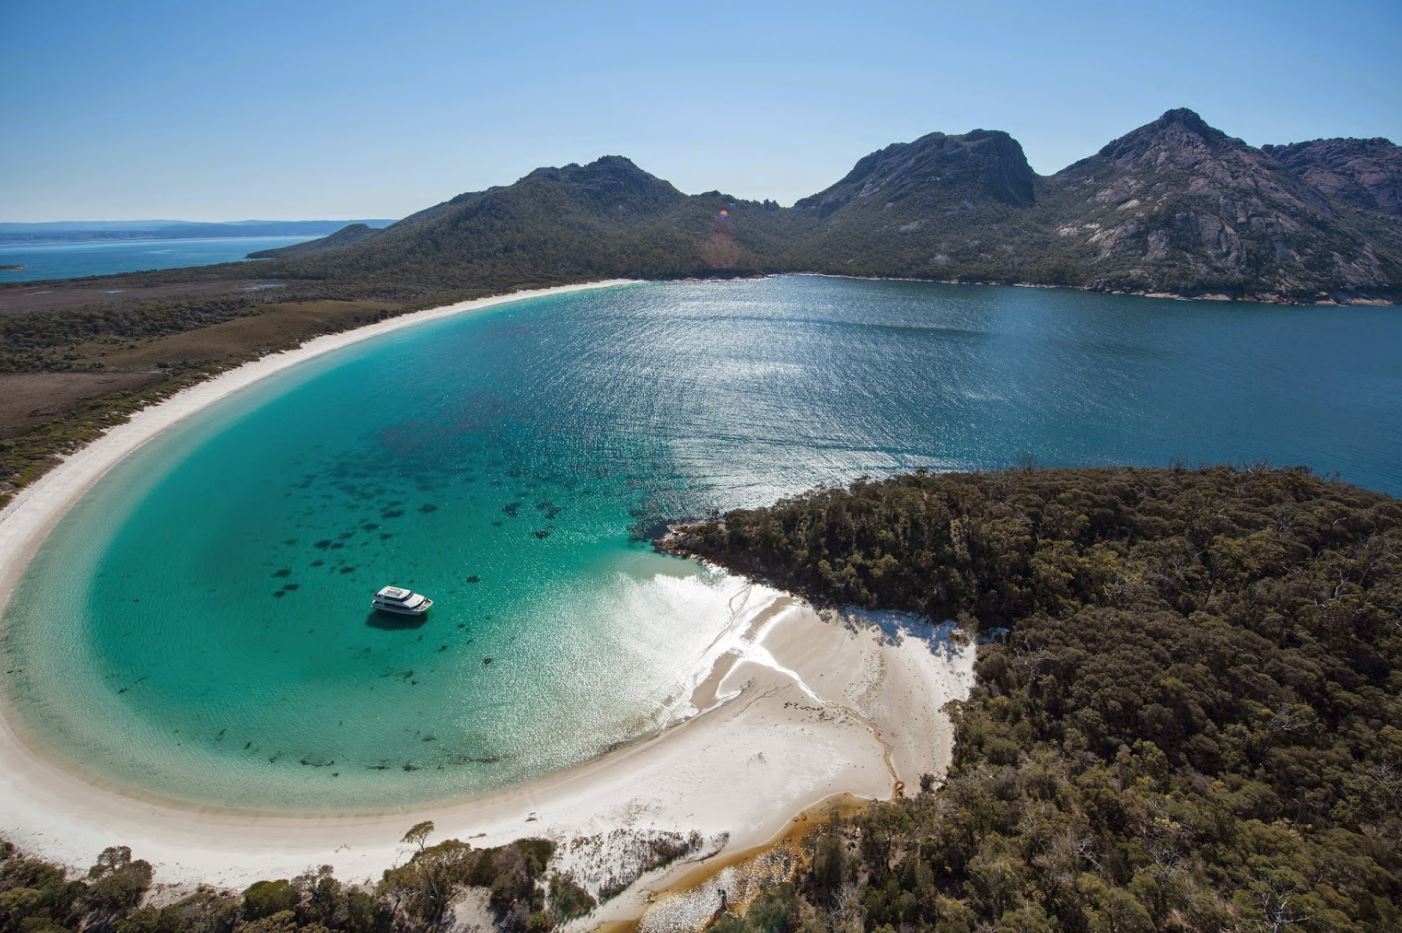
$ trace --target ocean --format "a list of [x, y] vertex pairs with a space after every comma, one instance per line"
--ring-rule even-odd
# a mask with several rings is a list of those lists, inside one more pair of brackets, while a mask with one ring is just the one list
[[286, 246], [310, 240], [314, 236], [261, 236], [255, 237], [178, 238], [160, 239], [108, 239], [22, 243], [0, 243], [0, 265], [21, 265], [21, 269], [0, 269], [0, 283], [73, 278], [216, 264], [243, 260], [251, 252]]
[[[161, 795], [207, 804], [295, 810], [377, 809], [499, 788], [585, 760], [682, 712], [691, 681], [745, 596], [742, 581], [653, 551], [646, 542], [666, 521], [770, 501], [817, 486], [923, 467], [941, 471], [995, 468], [1031, 461], [1046, 465], [1249, 463], [1302, 464], [1363, 486], [1402, 494], [1402, 308], [1298, 308], [1163, 300], [1063, 291], [786, 277], [759, 280], [646, 284], [523, 301], [395, 332], [306, 363], [229, 398], [149, 444], [119, 465], [60, 523], [19, 584], [2, 637], [9, 699], [32, 732], [94, 774]], [[368, 612], [371, 594], [391, 582], [429, 594], [437, 604], [422, 624], [400, 624]]]

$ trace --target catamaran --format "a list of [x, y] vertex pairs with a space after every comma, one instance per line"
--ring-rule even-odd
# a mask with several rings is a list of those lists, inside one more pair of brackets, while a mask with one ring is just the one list
[[372, 608], [376, 610], [403, 615], [420, 616], [427, 612], [433, 604], [432, 600], [425, 596], [400, 587], [386, 586], [378, 591], [372, 601]]

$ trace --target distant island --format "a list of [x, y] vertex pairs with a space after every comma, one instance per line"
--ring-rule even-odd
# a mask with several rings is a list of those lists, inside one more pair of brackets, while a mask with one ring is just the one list
[[[349, 222], [330, 220], [197, 222], [172, 220], [138, 220], [134, 221], [73, 221], [24, 223], [0, 222], [0, 244], [118, 239], [168, 239], [284, 236], [320, 236], [334, 232]], [[389, 219], [372, 219], [352, 222], [382, 228], [394, 222]]]

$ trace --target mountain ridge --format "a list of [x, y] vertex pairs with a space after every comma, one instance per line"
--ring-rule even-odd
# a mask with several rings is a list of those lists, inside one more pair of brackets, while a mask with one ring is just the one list
[[1049, 176], [1035, 174], [1016, 139], [1004, 131], [979, 129], [962, 134], [931, 133], [869, 153], [833, 185], [786, 208], [712, 192], [689, 196], [621, 155], [606, 155], [590, 163], [538, 168], [510, 185], [463, 193], [345, 247], [317, 240], [277, 274], [360, 281], [403, 276], [441, 288], [520, 281], [547, 282], [618, 276], [657, 278], [799, 272], [1076, 287], [1103, 291], [1300, 303], [1402, 300], [1402, 149], [1385, 140], [1326, 140], [1256, 148], [1212, 126], [1194, 111], [1178, 107], [1110, 142], [1091, 155]]
[[1319, 139], [1284, 145], [1265, 145], [1263, 150], [1319, 189], [1366, 209], [1375, 207], [1390, 215], [1402, 216], [1402, 148], [1382, 136], [1364, 139], [1352, 138]]
[[379, 234], [383, 228], [376, 228], [364, 223], [351, 223], [324, 237], [315, 240], [288, 246], [252, 252], [248, 254], [248, 258], [293, 258], [335, 250], [361, 242]]

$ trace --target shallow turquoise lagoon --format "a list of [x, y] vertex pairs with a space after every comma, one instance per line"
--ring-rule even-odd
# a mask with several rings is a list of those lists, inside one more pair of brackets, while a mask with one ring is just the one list
[[[959, 469], [1005, 466], [1033, 456], [1041, 464], [1302, 463], [1365, 486], [1402, 493], [1402, 308], [1280, 308], [1155, 300], [1054, 291], [786, 277], [762, 280], [634, 286], [528, 301], [395, 333], [308, 363], [227, 400], [129, 457], [60, 524], [24, 578], [8, 611], [3, 647], [9, 697], [33, 731], [95, 774], [150, 791], [206, 803], [267, 808], [378, 808], [496, 788], [577, 762], [666, 721], [741, 598], [737, 582], [652, 552], [642, 540], [663, 520], [767, 501], [817, 485], [912, 468]], [[410, 586], [438, 600], [423, 625], [395, 625], [368, 613], [371, 593], [386, 582]]]

